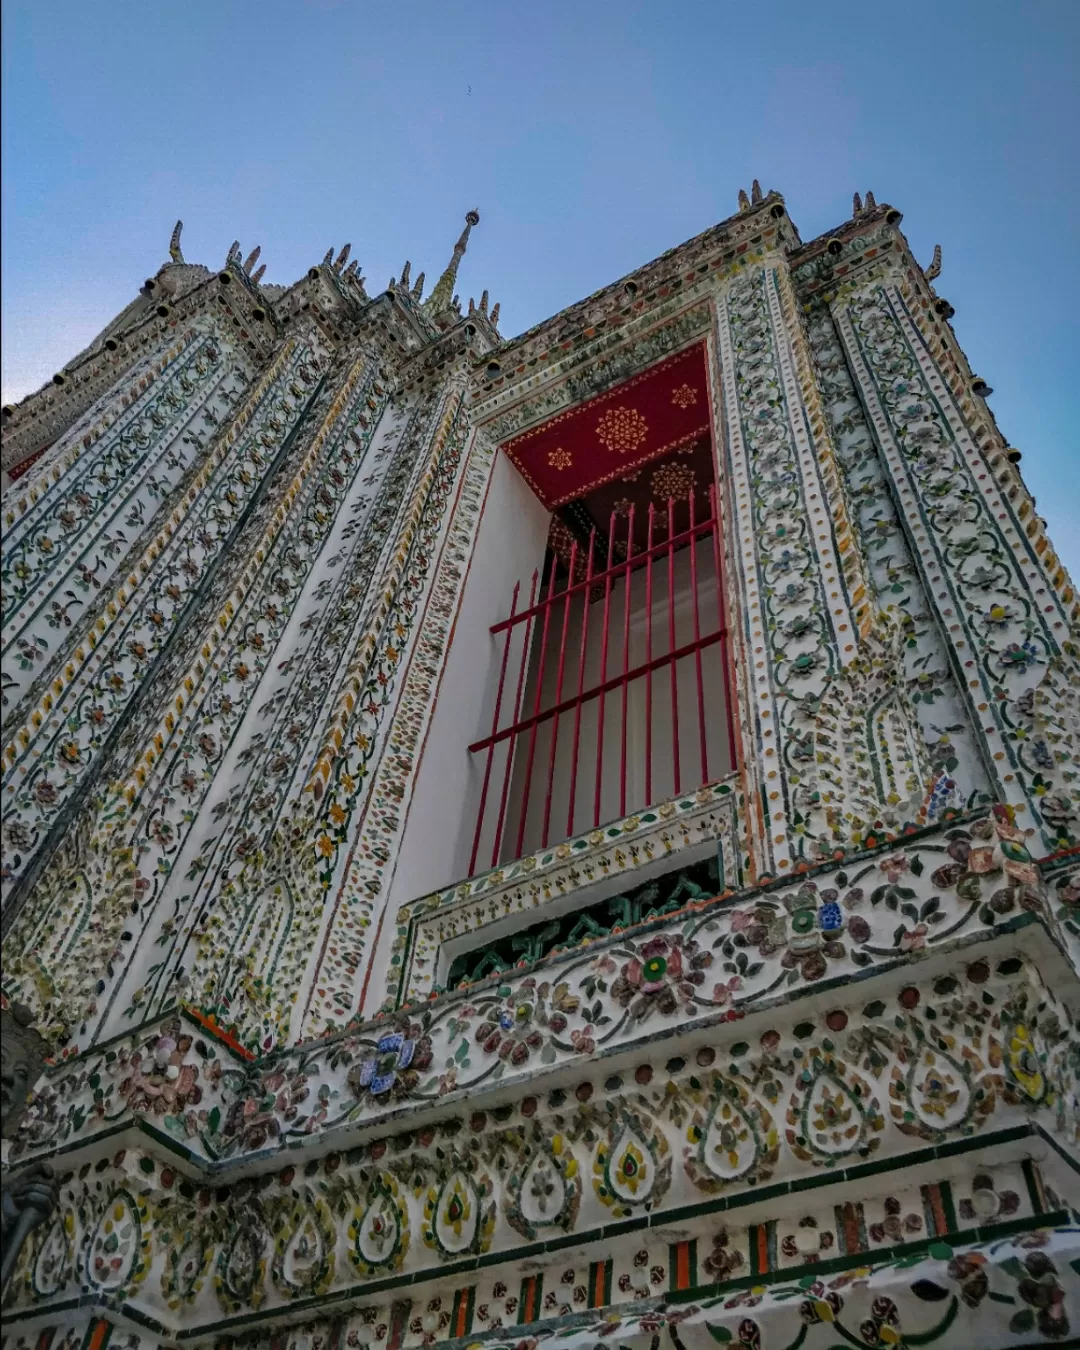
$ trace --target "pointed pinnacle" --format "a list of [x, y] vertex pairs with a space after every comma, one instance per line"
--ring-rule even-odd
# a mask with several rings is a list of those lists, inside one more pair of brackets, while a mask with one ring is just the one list
[[480, 222], [479, 212], [474, 209], [467, 212], [465, 219], [466, 224], [454, 248], [451, 260], [435, 287], [425, 306], [435, 312], [444, 310], [454, 303], [454, 287], [461, 258], [466, 251], [469, 237], [472, 228]]
[[170, 261], [177, 263], [182, 263], [185, 261], [180, 246], [180, 242], [183, 225], [182, 220], [178, 220], [175, 225], [171, 237], [169, 247]]
[[343, 247], [334, 262], [333, 267], [335, 272], [339, 273], [348, 259], [351, 249], [351, 243], [347, 242]]
[[418, 275], [414, 286], [411, 293], [413, 299], [419, 301], [422, 297], [425, 281], [425, 274], [422, 270]]
[[408, 289], [410, 283], [411, 261], [406, 260], [400, 278], [400, 284], [403, 289]]
[[327, 251], [322, 261], [322, 265], [330, 265], [332, 262], [334, 254], [334, 250], [332, 246]]
[[238, 260], [240, 252], [239, 240], [234, 240], [228, 252], [226, 260], [227, 263]]
[[479, 307], [481, 314], [487, 314], [489, 301], [489, 293], [487, 289], [483, 290]]
[[738, 203], [740, 212], [749, 211], [751, 203], [744, 189], [740, 189], [738, 195]]
[[759, 181], [755, 178], [752, 183], [751, 196], [751, 203], [755, 205], [760, 203], [763, 199], [762, 192]]
[[244, 272], [250, 275], [252, 269], [256, 263], [261, 252], [261, 246], [256, 246], [254, 250], [249, 254], [243, 265]]
[[254, 284], [258, 284], [265, 273], [266, 269], [266, 264], [261, 264], [251, 277], [251, 279]]
[[876, 200], [872, 191], [867, 191], [865, 197], [865, 206], [867, 211], [876, 209], [877, 205]]
[[856, 191], [853, 196], [853, 216], [857, 217], [862, 214], [863, 208], [862, 198], [859, 193]]
[[500, 310], [500, 302], [497, 302], [493, 307], [489, 316], [492, 326], [497, 326]]

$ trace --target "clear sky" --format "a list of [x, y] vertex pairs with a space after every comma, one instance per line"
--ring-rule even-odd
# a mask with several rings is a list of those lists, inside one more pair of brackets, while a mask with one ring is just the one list
[[936, 287], [957, 309], [954, 326], [975, 370], [995, 388], [990, 403], [1006, 436], [1024, 452], [1023, 470], [1075, 579], [1080, 580], [1080, 484], [1077, 315], [1080, 295], [1080, 0], [906, 0], [902, 6], [713, 0], [504, 0], [500, 3], [331, 0], [78, 0], [5, 0], [3, 8], [3, 402], [25, 396], [88, 342], [165, 259], [172, 223], [182, 216], [187, 258], [217, 266], [236, 237], [246, 252], [261, 242], [269, 281], [291, 283], [329, 248], [350, 240], [372, 291], [410, 259], [432, 279], [445, 264], [468, 207], [482, 211], [459, 281], [463, 299], [487, 286], [502, 305], [501, 331], [511, 336], [735, 211], [739, 186], [781, 190], [805, 240], [848, 218], [853, 190], [871, 190], [905, 212], [904, 229], [923, 263], [941, 242], [945, 267]]

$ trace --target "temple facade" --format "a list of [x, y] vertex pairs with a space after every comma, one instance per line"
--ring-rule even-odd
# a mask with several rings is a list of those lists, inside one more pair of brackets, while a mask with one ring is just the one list
[[373, 294], [345, 245], [286, 288], [235, 243], [218, 269], [185, 260], [178, 223], [166, 262], [88, 349], [3, 417], [3, 993], [5, 1045], [3, 1350], [192, 1347], [550, 1350], [814, 1350], [850, 1346], [1010, 1347], [1069, 1341], [1080, 1325], [1080, 604], [937, 291], [941, 258], [919, 265], [893, 207], [856, 195], [850, 220], [804, 244], [780, 194], [753, 185], [735, 215], [512, 340], [498, 332], [499, 305], [458, 299], [475, 210], [430, 294], [409, 269]]

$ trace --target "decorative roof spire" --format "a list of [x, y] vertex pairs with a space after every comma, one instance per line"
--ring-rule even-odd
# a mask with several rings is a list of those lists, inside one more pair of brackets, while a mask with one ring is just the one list
[[266, 270], [266, 264], [261, 264], [251, 276], [251, 281], [257, 285], [261, 280]]
[[853, 216], [857, 217], [861, 215], [863, 211], [863, 203], [860, 194], [856, 191], [853, 195]]
[[876, 200], [873, 192], [868, 190], [865, 195], [865, 209], [868, 211], [875, 210], [877, 206]]
[[178, 220], [175, 225], [171, 237], [169, 247], [170, 260], [175, 263], [184, 263], [185, 260], [180, 245], [180, 240], [183, 227], [183, 220]]
[[226, 264], [233, 263], [239, 263], [240, 257], [240, 245], [238, 240], [234, 240], [227, 254], [226, 260]]
[[419, 302], [421, 299], [425, 282], [425, 274], [422, 270], [417, 277], [411, 293], [412, 298]]
[[243, 263], [243, 268], [244, 272], [250, 275], [252, 269], [256, 264], [261, 253], [261, 245], [255, 247]]
[[745, 190], [740, 188], [738, 195], [739, 212], [744, 212], [749, 210], [751, 205], [750, 200]]
[[322, 265], [327, 266], [331, 265], [334, 255], [334, 249], [332, 245], [327, 251], [322, 261]]
[[347, 242], [342, 248], [334, 262], [333, 269], [336, 273], [340, 273], [349, 257], [351, 249], [351, 243]]
[[410, 283], [411, 262], [406, 259], [402, 272], [399, 284], [403, 289], [408, 290]]
[[425, 307], [436, 313], [451, 307], [458, 268], [462, 257], [465, 253], [471, 229], [480, 222], [479, 212], [474, 209], [465, 214], [466, 226], [454, 247], [451, 261], [440, 278], [426, 303]]
[[493, 326], [497, 326], [500, 312], [500, 304], [498, 301], [493, 307], [490, 314], [490, 320]]
[[923, 274], [927, 282], [931, 282], [939, 276], [942, 268], [942, 249], [940, 244], [936, 244], [934, 248], [932, 261], [929, 266], [925, 269]]
[[751, 203], [754, 205], [760, 204], [763, 199], [762, 191], [759, 180], [755, 178], [752, 183], [751, 196]]

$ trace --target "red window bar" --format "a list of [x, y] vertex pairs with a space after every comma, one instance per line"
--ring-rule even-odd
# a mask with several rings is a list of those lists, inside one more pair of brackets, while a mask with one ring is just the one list
[[[635, 789], [645, 797], [634, 809], [653, 805], [655, 754], [663, 755], [662, 775], [677, 795], [684, 790], [680, 730], [679, 667], [691, 668], [696, 707], [698, 786], [710, 780], [708, 729], [719, 725], [723, 772], [730, 766], [734, 737], [730, 704], [720, 540], [715, 485], [709, 485], [707, 518], [698, 521], [694, 490], [678, 506], [687, 505], [689, 526], [676, 534], [676, 499], [669, 498], [665, 513], [650, 504], [645, 549], [634, 553], [634, 506], [630, 505], [623, 532], [612, 511], [603, 570], [595, 571], [597, 532], [594, 527], [584, 550], [574, 541], [565, 570], [553, 556], [545, 596], [538, 572], [533, 573], [527, 607], [518, 611], [521, 583], [514, 587], [509, 616], [490, 629], [503, 642], [491, 734], [469, 747], [471, 753], [485, 753], [484, 773], [469, 870], [474, 875], [483, 842], [496, 751], [500, 750], [502, 779], [493, 833], [488, 820], [486, 833], [491, 840], [490, 867], [498, 866], [507, 839], [514, 838], [514, 858], [522, 856], [533, 788], [544, 786], [540, 847], [548, 847], [551, 835], [560, 729], [573, 718], [566, 794], [565, 839], [589, 825], [578, 810], [578, 781], [583, 759], [594, 753], [591, 828], [600, 826], [605, 785], [615, 794], [604, 773], [607, 695], [618, 693], [619, 774], [618, 789], [619, 817], [627, 815], [629, 737], [632, 688], [644, 685], [644, 782]], [[644, 660], [632, 660], [633, 575], [644, 571]], [[654, 677], [666, 677], [670, 688], [670, 741], [654, 740]], [[513, 705], [507, 725], [501, 727], [512, 643], [521, 642]], [[600, 614], [599, 652], [591, 685], [585, 677], [590, 664], [590, 627], [595, 607]], [[712, 605], [701, 606], [699, 586], [704, 562], [717, 598], [713, 628]], [[689, 594], [689, 638], [679, 643], [677, 603]], [[613, 592], [623, 585], [622, 632], [611, 632]], [[545, 776], [537, 763], [538, 736], [550, 724]], [[703, 669], [703, 655], [719, 647], [719, 671], [710, 678]], [[567, 651], [577, 649], [577, 671], [570, 673], [573, 693], [566, 697]], [[666, 638], [666, 650], [654, 652], [654, 607]], [[595, 736], [582, 734], [583, 711], [596, 708]], [[676, 581], [677, 558], [684, 549], [688, 557], [688, 583]], [[622, 644], [620, 673], [609, 675], [612, 642]], [[654, 589], [654, 571], [667, 565], [666, 585]], [[667, 540], [656, 542], [657, 521], [666, 525]], [[580, 641], [569, 641], [573, 623], [580, 623]], [[516, 813], [516, 831], [507, 825]], [[558, 646], [554, 667], [550, 654]]]

